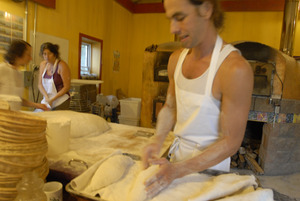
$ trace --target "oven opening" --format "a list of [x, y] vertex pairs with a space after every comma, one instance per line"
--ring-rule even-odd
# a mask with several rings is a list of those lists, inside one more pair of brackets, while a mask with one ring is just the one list
[[263, 127], [264, 123], [265, 122], [248, 121], [247, 124], [245, 134], [240, 148], [236, 154], [231, 157], [231, 168], [246, 169], [252, 170], [254, 173], [259, 174], [263, 174], [263, 170], [262, 169], [259, 165], [259, 151], [262, 140]]
[[262, 131], [264, 123], [265, 122], [248, 121], [247, 124], [244, 139], [242, 143], [242, 146], [246, 147], [250, 147], [252, 150], [259, 149], [261, 143], [262, 137]]

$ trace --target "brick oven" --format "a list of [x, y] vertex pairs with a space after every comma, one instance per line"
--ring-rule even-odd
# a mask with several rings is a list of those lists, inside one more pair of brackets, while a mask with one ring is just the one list
[[259, 150], [259, 158], [258, 162], [263, 169], [266, 175], [290, 174], [289, 173], [299, 172], [300, 158], [300, 72], [300, 64], [293, 58], [277, 50], [263, 44], [254, 42], [235, 42], [233, 45], [239, 49], [244, 57], [248, 60], [252, 67], [254, 74], [254, 88], [252, 98], [252, 102], [249, 114], [248, 120], [254, 122], [263, 122], [261, 143]]

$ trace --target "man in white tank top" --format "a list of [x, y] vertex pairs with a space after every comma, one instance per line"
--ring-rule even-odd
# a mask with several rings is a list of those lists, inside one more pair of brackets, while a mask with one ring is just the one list
[[[218, 35], [218, 31], [223, 25], [223, 14], [220, 10], [218, 0], [164, 0], [166, 15], [170, 20], [171, 32], [178, 36], [184, 48], [176, 51], [170, 56], [168, 67], [169, 84], [166, 101], [158, 116], [155, 140], [144, 149], [143, 161], [145, 168], [153, 164], [160, 164], [160, 169], [157, 174], [147, 180], [145, 184], [148, 197], [152, 197], [168, 186], [174, 180], [189, 174], [210, 169], [229, 171], [230, 163], [230, 156], [236, 153], [242, 142], [247, 122], [253, 86], [253, 73], [251, 67], [234, 47], [225, 43]], [[158, 158], [157, 156], [167, 135], [173, 128], [176, 137], [169, 151], [170, 161], [164, 158]]]

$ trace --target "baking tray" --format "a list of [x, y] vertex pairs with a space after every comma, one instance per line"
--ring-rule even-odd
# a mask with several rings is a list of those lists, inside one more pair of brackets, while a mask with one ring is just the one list
[[[76, 191], [71, 187], [70, 183], [68, 183], [65, 188], [66, 191], [78, 200], [80, 200], [80, 198], [85, 200], [96, 201], [108, 201], [99, 197], [87, 195], [87, 194]], [[207, 174], [213, 176], [217, 176], [223, 174], [228, 174], [232, 173], [240, 175], [238, 172], [225, 172], [217, 170], [213, 170], [210, 169], [203, 171], [200, 173]], [[262, 186], [258, 178], [254, 175], [257, 183], [258, 185], [258, 187], [262, 187]], [[249, 174], [244, 174], [247, 175]]]
[[106, 200], [105, 200], [99, 197], [87, 195], [87, 194], [79, 192], [75, 190], [71, 187], [70, 183], [69, 183], [65, 186], [65, 190], [71, 195], [76, 198], [87, 200], [96, 201], [108, 201]]

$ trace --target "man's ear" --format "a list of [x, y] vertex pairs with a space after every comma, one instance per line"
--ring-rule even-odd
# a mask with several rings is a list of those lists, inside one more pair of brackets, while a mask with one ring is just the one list
[[209, 1], [204, 1], [202, 5], [198, 6], [198, 11], [201, 16], [207, 19], [210, 19], [212, 15], [213, 11], [213, 6], [211, 2]]

